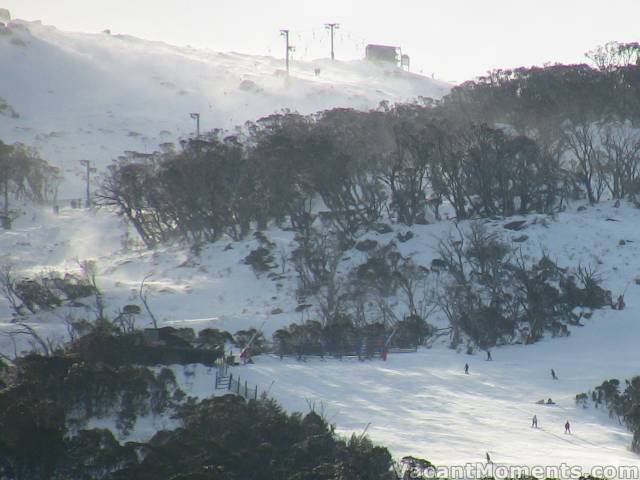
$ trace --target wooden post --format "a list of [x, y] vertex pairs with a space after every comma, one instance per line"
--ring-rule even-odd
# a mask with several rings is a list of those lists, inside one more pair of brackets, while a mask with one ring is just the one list
[[258, 394], [258, 387], [256, 384], [255, 389], [254, 400], [257, 400]]
[[248, 399], [248, 385], [246, 379], [245, 382], [244, 388], [245, 392], [244, 395], [245, 399]]
[[233, 376], [234, 375], [230, 374], [229, 379], [228, 390], [231, 390], [232, 386]]

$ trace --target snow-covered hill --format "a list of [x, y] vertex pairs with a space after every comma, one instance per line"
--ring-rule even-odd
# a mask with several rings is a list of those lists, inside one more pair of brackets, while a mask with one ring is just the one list
[[[417, 353], [391, 355], [388, 361], [312, 360], [307, 362], [258, 356], [255, 364], [236, 368], [234, 373], [267, 390], [289, 410], [306, 410], [312, 403], [345, 433], [367, 429], [374, 441], [385, 442], [396, 456], [412, 454], [445, 466], [482, 461], [487, 451], [498, 465], [639, 465], [640, 458], [629, 451], [630, 433], [600, 410], [577, 408], [573, 398], [611, 377], [626, 378], [640, 373], [640, 287], [633, 280], [640, 275], [640, 210], [627, 203], [618, 208], [606, 203], [577, 211], [577, 203], [556, 217], [537, 215], [527, 217], [526, 237], [501, 228], [507, 220], [491, 220], [487, 224], [509, 242], [517, 235], [525, 255], [539, 256], [543, 250], [562, 266], [597, 265], [604, 284], [616, 296], [625, 292], [626, 310], [597, 310], [583, 327], [573, 327], [570, 337], [494, 349], [492, 362], [485, 362], [483, 353], [471, 355], [449, 349], [445, 340]], [[87, 157], [103, 167], [124, 150], [152, 151], [158, 144], [191, 135], [195, 126], [188, 113], [201, 112], [203, 129], [233, 126], [286, 107], [306, 113], [334, 106], [368, 108], [382, 100], [397, 101], [422, 96], [441, 97], [450, 87], [426, 78], [362, 62], [294, 62], [291, 78], [283, 77], [281, 61], [271, 58], [209, 52], [112, 35], [67, 33], [36, 23], [15, 21], [0, 33], [0, 109], [0, 139], [34, 144], [71, 179], [67, 195], [80, 196], [79, 160]], [[57, 216], [48, 209], [23, 206], [26, 213], [17, 219], [11, 231], [0, 230], [0, 265], [11, 264], [17, 276], [29, 276], [48, 271], [78, 271], [78, 260], [95, 260], [109, 316], [128, 303], [138, 303], [139, 282], [149, 274], [149, 303], [162, 325], [236, 330], [263, 325], [267, 337], [279, 327], [314, 316], [316, 304], [303, 313], [296, 311], [296, 273], [287, 258], [293, 247], [293, 233], [274, 228], [264, 232], [275, 245], [278, 276], [257, 275], [242, 261], [259, 243], [253, 237], [237, 242], [226, 239], [204, 247], [199, 256], [178, 245], [166, 245], [150, 251], [135, 243], [131, 230], [110, 212], [72, 209], [65, 204]], [[437, 256], [437, 242], [452, 229], [449, 220], [411, 227], [414, 237], [397, 248], [423, 266]], [[57, 343], [67, 341], [66, 316], [93, 319], [90, 300], [87, 305], [30, 316], [25, 320], [43, 337]], [[189, 395], [213, 394], [212, 370], [188, 365], [178, 377]], [[3, 335], [16, 329], [8, 303], [0, 297], [0, 351], [10, 355], [28, 346], [25, 338]], [[397, 225], [389, 234], [368, 233], [366, 237], [385, 245], [409, 228]], [[359, 264], [367, 255], [354, 249], [343, 259], [344, 270]], [[147, 422], [136, 429], [137, 439], [146, 439], [162, 422]], [[552, 407], [536, 405], [535, 400], [551, 397], [558, 403]], [[570, 419], [575, 434], [563, 435], [563, 423]], [[530, 429], [531, 415], [537, 414], [541, 429]], [[150, 326], [150, 319], [142, 314], [137, 327]], [[549, 368], [557, 371], [561, 380], [551, 381]], [[471, 364], [470, 376], [462, 373], [465, 362]]]
[[286, 77], [282, 60], [276, 58], [214, 52], [147, 41], [125, 35], [71, 33], [38, 23], [15, 20], [6, 27], [0, 27], [0, 106], [3, 98], [8, 105], [0, 115], [0, 139], [6, 142], [20, 141], [38, 147], [46, 159], [63, 168], [67, 180], [67, 196], [81, 196], [79, 159], [89, 159], [102, 168], [125, 150], [152, 152], [163, 142], [174, 142], [195, 133], [195, 122], [188, 115], [193, 112], [201, 113], [201, 129], [229, 128], [283, 109], [310, 113], [337, 106], [365, 109], [375, 107], [383, 100], [394, 102], [426, 97], [439, 98], [449, 91], [450, 85], [389, 66], [383, 66], [361, 61], [346, 62], [325, 60], [292, 63], [290, 77]]
[[[613, 377], [624, 379], [640, 373], [640, 352], [637, 347], [640, 336], [640, 287], [633, 281], [640, 273], [636, 259], [640, 252], [640, 210], [626, 203], [619, 208], [607, 203], [578, 211], [576, 203], [556, 217], [537, 215], [528, 217], [527, 240], [521, 243], [525, 255], [539, 256], [544, 250], [562, 266], [596, 265], [613, 297], [625, 292], [626, 310], [598, 310], [580, 327], [573, 327], [569, 338], [547, 339], [534, 345], [501, 347], [493, 350], [493, 362], [486, 362], [483, 351], [472, 355], [449, 349], [445, 340], [417, 353], [391, 355], [388, 361], [314, 360], [304, 362], [260, 356], [253, 365], [235, 368], [234, 374], [267, 390], [289, 410], [307, 410], [312, 403], [344, 432], [360, 432], [367, 426], [372, 439], [387, 444], [395, 455], [415, 454], [442, 466], [481, 461], [487, 451], [496, 463], [508, 465], [576, 465], [588, 469], [595, 465], [639, 465], [640, 458], [628, 450], [631, 439], [625, 428], [601, 410], [579, 408], [574, 397]], [[205, 247], [199, 257], [177, 246], [148, 251], [134, 246], [123, 248], [125, 228], [111, 214], [64, 208], [58, 217], [43, 209], [18, 218], [14, 230], [0, 232], [0, 264], [11, 263], [27, 274], [50, 270], [77, 271], [76, 259], [95, 259], [99, 268], [98, 283], [105, 292], [109, 314], [128, 303], [138, 303], [137, 289], [144, 275], [151, 272], [149, 302], [163, 325], [236, 330], [263, 325], [267, 338], [276, 328], [301, 319], [295, 299], [295, 273], [291, 264], [284, 264], [284, 275], [276, 280], [257, 275], [241, 260], [259, 244], [254, 238], [239, 242], [223, 241]], [[453, 228], [447, 220], [411, 228], [415, 237], [399, 246], [402, 252], [424, 266], [436, 257], [437, 240]], [[66, 338], [63, 310], [27, 319], [41, 335], [59, 342]], [[202, 367], [194, 374], [177, 376], [191, 379], [182, 386], [192, 395], [214, 394], [212, 370]], [[286, 253], [292, 248], [292, 233], [273, 228], [264, 233]], [[1, 332], [14, 330], [7, 303], [0, 298]], [[507, 220], [492, 220], [487, 225], [508, 240], [523, 234], [501, 228]], [[147, 418], [137, 431], [138, 439], [146, 439], [163, 420], [150, 423]], [[408, 228], [396, 226], [395, 232], [367, 235], [383, 245]], [[354, 250], [348, 253], [344, 268], [363, 262], [365, 254]], [[0, 348], [11, 355], [14, 348], [10, 338], [0, 335]], [[74, 318], [92, 318], [91, 309], [73, 308]], [[536, 405], [534, 401], [551, 397], [558, 404], [551, 407]], [[564, 421], [571, 420], [574, 435], [563, 435]], [[532, 414], [537, 414], [541, 429], [530, 429]], [[137, 326], [150, 326], [150, 319], [143, 315]], [[561, 380], [552, 381], [549, 369], [554, 367]], [[462, 372], [465, 362], [472, 366], [469, 377]], [[316, 315], [313, 306], [305, 317]]]

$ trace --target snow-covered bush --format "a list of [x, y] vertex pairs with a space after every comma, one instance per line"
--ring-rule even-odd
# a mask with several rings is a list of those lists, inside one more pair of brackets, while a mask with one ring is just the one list
[[560, 267], [546, 255], [535, 261], [527, 261], [521, 253], [507, 246], [498, 236], [479, 223], [474, 223], [466, 234], [459, 230], [457, 236], [450, 236], [440, 242], [440, 260], [446, 271], [441, 277], [443, 286], [438, 299], [439, 306], [446, 316], [452, 328], [452, 345], [456, 346], [462, 342], [462, 334], [466, 335], [480, 347], [486, 349], [498, 343], [508, 343], [518, 341], [529, 343], [537, 341], [548, 331], [555, 336], [565, 336], [570, 333], [566, 325], [577, 323], [573, 311], [577, 307], [599, 308], [611, 305], [611, 293], [600, 286], [601, 280], [594, 269], [579, 266], [574, 270]]

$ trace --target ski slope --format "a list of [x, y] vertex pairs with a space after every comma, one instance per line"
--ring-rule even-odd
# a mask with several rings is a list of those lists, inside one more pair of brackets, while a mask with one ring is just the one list
[[[397, 456], [412, 455], [428, 459], [436, 465], [461, 465], [485, 461], [485, 452], [489, 452], [493, 462], [503, 465], [524, 466], [569, 464], [582, 467], [585, 472], [597, 465], [640, 465], [640, 458], [628, 449], [632, 436], [626, 429], [601, 410], [580, 408], [575, 405], [575, 393], [586, 391], [612, 376], [628, 378], [638, 373], [637, 340], [640, 334], [637, 308], [615, 314], [620, 318], [598, 318], [566, 339], [549, 340], [537, 345], [504, 347], [492, 351], [493, 361], [485, 361], [484, 351], [471, 356], [442, 346], [420, 350], [417, 354], [391, 354], [387, 361], [328, 360], [310, 359], [302, 363], [292, 359], [258, 358], [255, 364], [236, 368], [236, 373], [250, 382], [268, 387], [274, 382], [270, 393], [292, 411], [307, 411], [312, 404], [345, 434], [367, 432], [373, 440], [388, 446]], [[553, 398], [556, 406], [536, 405], [536, 400]], [[563, 434], [565, 420], [571, 421], [572, 435]], [[539, 429], [531, 429], [531, 420], [534, 414], [538, 416]], [[558, 381], [551, 380], [550, 368], [554, 368], [560, 377]], [[470, 364], [470, 375], [464, 375], [464, 363]], [[612, 333], [610, 324], [616, 322]]]
[[[543, 250], [564, 266], [597, 265], [605, 285], [615, 296], [625, 292], [626, 310], [598, 310], [580, 327], [573, 327], [569, 338], [549, 338], [530, 346], [515, 345], [493, 349], [493, 362], [486, 362], [484, 351], [471, 355], [449, 349], [445, 338], [413, 354], [392, 354], [387, 361], [328, 360], [310, 359], [306, 362], [260, 356], [253, 365], [236, 367], [234, 373], [271, 394], [290, 411], [307, 411], [312, 404], [344, 433], [368, 431], [374, 441], [388, 445], [395, 456], [412, 455], [427, 458], [437, 465], [456, 465], [483, 460], [487, 451], [497, 465], [575, 465], [588, 469], [595, 465], [640, 465], [640, 457], [628, 450], [632, 435], [603, 410], [576, 408], [574, 397], [610, 378], [627, 379], [640, 373], [640, 286], [633, 281], [640, 273], [637, 261], [640, 253], [640, 210], [626, 203], [619, 208], [605, 203], [577, 212], [578, 203], [554, 217], [539, 215], [527, 216], [528, 228], [518, 232], [505, 231], [501, 225], [515, 218], [487, 222], [507, 240], [525, 233], [530, 239], [520, 244], [525, 254], [539, 256]], [[46, 270], [77, 271], [76, 259], [95, 259], [99, 268], [98, 282], [105, 293], [109, 313], [137, 300], [137, 289], [142, 278], [151, 272], [149, 302], [163, 325], [199, 329], [213, 327], [233, 331], [263, 325], [267, 337], [279, 327], [302, 318], [295, 310], [295, 275], [290, 264], [284, 266], [284, 277], [277, 282], [255, 274], [241, 259], [259, 244], [251, 238], [241, 242], [222, 241], [206, 247], [199, 258], [177, 244], [148, 251], [134, 245], [122, 246], [127, 228], [109, 212], [63, 209], [58, 217], [46, 210], [31, 210], [17, 220], [14, 230], [0, 232], [0, 264], [12, 263], [18, 271], [31, 275]], [[453, 227], [446, 221], [411, 227], [416, 237], [399, 245], [403, 253], [425, 266], [436, 256], [437, 241]], [[30, 317], [26, 320], [44, 337], [66, 342], [65, 314], [92, 319], [91, 300], [86, 299], [87, 308], [63, 309]], [[211, 369], [175, 366], [183, 388], [191, 395], [204, 396], [214, 393]], [[173, 424], [165, 419], [142, 419], [132, 438], [145, 440], [159, 427]], [[292, 248], [292, 234], [273, 228], [265, 234], [286, 252]], [[7, 332], [14, 328], [7, 303], [0, 298], [0, 331]], [[7, 336], [0, 336], [0, 348], [5, 354], [29, 347], [25, 342], [15, 346]], [[364, 255], [354, 250], [343, 263], [346, 269], [364, 260]], [[366, 235], [382, 244], [394, 240], [394, 233]], [[551, 397], [557, 406], [536, 406], [535, 401]], [[571, 421], [573, 435], [563, 435], [564, 421]], [[538, 415], [540, 430], [530, 429], [532, 415]], [[150, 319], [142, 315], [138, 327], [150, 326]], [[553, 367], [560, 379], [553, 382], [549, 372]], [[470, 364], [470, 375], [463, 374], [464, 363]], [[407, 227], [395, 226], [396, 231], [406, 231]], [[305, 319], [315, 314], [313, 306]], [[186, 369], [196, 373], [179, 374]]]
[[101, 170], [126, 150], [150, 153], [166, 142], [174, 143], [195, 134], [195, 123], [188, 114], [195, 112], [201, 113], [201, 131], [223, 128], [228, 129], [285, 109], [307, 114], [338, 106], [361, 109], [376, 108], [381, 101], [398, 102], [425, 97], [440, 98], [450, 90], [450, 84], [404, 71], [398, 68], [361, 61], [292, 61], [290, 77], [285, 76], [283, 60], [270, 57], [246, 55], [233, 52], [223, 53], [148, 41], [126, 35], [71, 33], [35, 22], [15, 20], [6, 27], [0, 27], [0, 97], [20, 116], [16, 118], [8, 111], [0, 115], [0, 139], [7, 143], [18, 141], [37, 147], [45, 159], [62, 168], [67, 181], [64, 186], [63, 198], [78, 198], [82, 192], [80, 159], [89, 159]]

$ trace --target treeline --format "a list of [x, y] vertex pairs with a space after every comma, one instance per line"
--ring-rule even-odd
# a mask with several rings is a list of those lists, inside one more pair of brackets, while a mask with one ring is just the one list
[[637, 45], [612, 43], [588, 53], [599, 68], [582, 65], [558, 65], [497, 71], [454, 88], [442, 101], [390, 106], [384, 103], [376, 110], [363, 112], [347, 109], [335, 109], [304, 116], [286, 111], [250, 122], [232, 134], [216, 131], [182, 144], [178, 152], [173, 145], [164, 145], [162, 151], [148, 156], [131, 152], [114, 162], [105, 179], [99, 202], [113, 206], [132, 223], [148, 247], [175, 237], [192, 244], [216, 240], [226, 233], [237, 240], [254, 228], [262, 229], [271, 221], [288, 224], [305, 235], [319, 210], [347, 239], [384, 217], [408, 225], [439, 218], [439, 207], [447, 200], [458, 219], [535, 212], [545, 213], [563, 208], [568, 198], [585, 198], [594, 203], [603, 198], [634, 199], [640, 191], [640, 135], [635, 127], [640, 115], [640, 71]]
[[302, 324], [294, 323], [275, 331], [273, 335], [272, 352], [280, 356], [295, 356], [299, 359], [309, 356], [330, 356], [338, 358], [345, 356], [356, 356], [361, 360], [380, 356], [386, 348], [412, 349], [422, 345], [433, 333], [434, 328], [419, 316], [408, 316], [392, 325], [379, 322], [354, 322], [352, 316], [344, 314], [330, 322], [311, 320]]
[[559, 207], [571, 191], [572, 177], [559, 161], [531, 139], [482, 124], [455, 121], [442, 117], [437, 109], [418, 105], [399, 105], [392, 108], [367, 112], [337, 109], [306, 116], [290, 113], [272, 115], [247, 126], [242, 134], [223, 137], [219, 131], [206, 138], [185, 143], [180, 151], [169, 150], [151, 155], [128, 154], [110, 167], [99, 196], [100, 204], [114, 206], [131, 222], [147, 246], [177, 238], [192, 244], [218, 240], [224, 233], [235, 239], [243, 238], [254, 225], [261, 230], [270, 222], [286, 223], [301, 234], [307, 234], [319, 211], [324, 211], [323, 218], [347, 239], [385, 217], [407, 225], [426, 222], [429, 216], [439, 218], [439, 208], [445, 199], [450, 202], [458, 218], [550, 211]]
[[442, 101], [448, 110], [478, 121], [507, 124], [525, 135], [533, 131], [544, 137], [552, 137], [562, 130], [561, 126], [567, 122], [602, 121], [631, 119], [635, 122], [640, 116], [640, 47], [638, 43], [626, 43], [610, 42], [585, 53], [593, 66], [586, 64], [565, 65], [557, 64], [531, 68], [499, 69], [455, 87]]
[[[586, 408], [590, 400], [597, 407], [602, 407], [607, 408], [611, 417], [615, 417], [625, 424], [630, 431], [634, 433], [631, 447], [633, 451], [640, 453], [640, 376], [637, 376], [625, 381], [624, 385], [617, 379], [613, 379], [605, 381], [588, 394], [583, 393], [576, 396], [576, 403]], [[621, 391], [621, 386], [625, 389]]]
[[57, 196], [57, 191], [62, 178], [59, 169], [50, 165], [42, 159], [36, 150], [20, 143], [16, 143], [12, 145], [6, 144], [0, 141], [0, 189], [5, 209], [9, 209], [9, 201], [13, 199], [42, 202], [53, 199]]
[[462, 84], [454, 89], [444, 98], [442, 107], [452, 116], [508, 126], [512, 131], [532, 138], [574, 175], [573, 179], [591, 203], [597, 202], [604, 196], [616, 199], [635, 198], [639, 192], [638, 170], [640, 158], [640, 136], [637, 128], [640, 112], [640, 49], [639, 43], [623, 43], [611, 42], [586, 53], [596, 68], [585, 64], [573, 65], [557, 65], [509, 70], [496, 70], [487, 75]]

